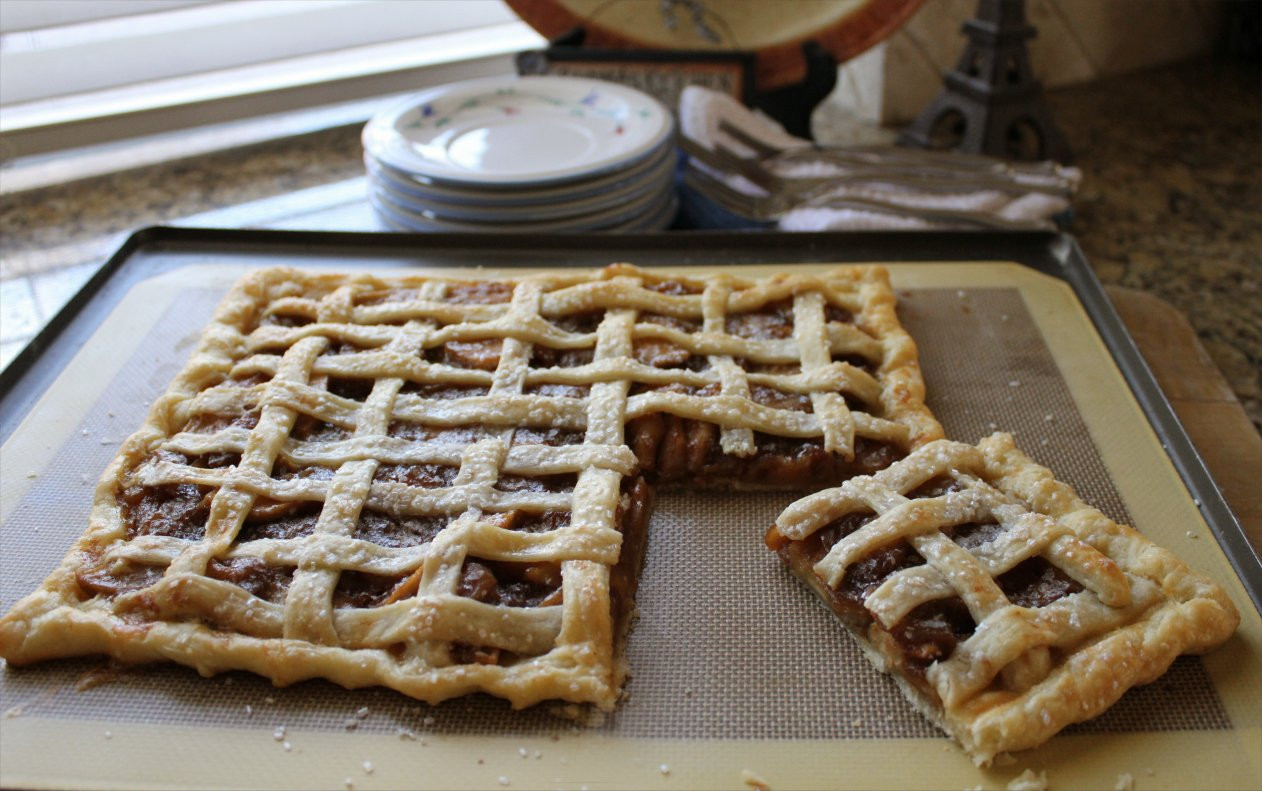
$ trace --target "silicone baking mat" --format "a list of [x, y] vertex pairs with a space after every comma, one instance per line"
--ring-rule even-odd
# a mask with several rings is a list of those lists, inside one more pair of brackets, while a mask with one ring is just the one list
[[[431, 708], [384, 689], [348, 691], [320, 681], [279, 689], [245, 672], [205, 679], [176, 665], [117, 670], [96, 659], [57, 662], [0, 674], [0, 782], [7, 786], [233, 785], [247, 787], [739, 787], [758, 778], [773, 787], [1001, 787], [1026, 768], [1047, 771], [1052, 786], [1112, 788], [1127, 773], [1138, 787], [1256, 787], [1262, 778], [1259, 731], [1259, 618], [1071, 292], [1062, 282], [1012, 264], [892, 265], [902, 321], [918, 342], [932, 409], [952, 438], [971, 442], [997, 429], [1012, 432], [1022, 447], [1113, 518], [1133, 524], [1227, 585], [1246, 619], [1236, 638], [1209, 657], [1182, 657], [1160, 681], [1129, 693], [1105, 715], [989, 771], [977, 770], [871, 667], [831, 615], [762, 546], [761, 535], [793, 494], [664, 494], [658, 499], [638, 602], [641, 615], [627, 648], [632, 674], [626, 702], [600, 723], [578, 726], [541, 707], [517, 713], [498, 700], [476, 696]], [[0, 504], [0, 607], [6, 608], [39, 583], [83, 529], [96, 476], [185, 360], [203, 323], [242, 267], [196, 264], [134, 287], [3, 448], [3, 497]]]

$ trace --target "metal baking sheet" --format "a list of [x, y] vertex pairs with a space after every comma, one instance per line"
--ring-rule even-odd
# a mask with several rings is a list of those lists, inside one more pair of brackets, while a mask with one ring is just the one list
[[[1262, 762], [1247, 746], [1261, 730], [1250, 708], [1262, 692], [1240, 692], [1258, 678], [1262, 623], [1252, 611], [1235, 639], [1209, 657], [1182, 657], [1158, 683], [1132, 691], [1103, 716], [988, 774], [976, 771], [865, 662], [826, 610], [784, 572], [756, 538], [789, 498], [783, 495], [663, 494], [656, 509], [639, 603], [643, 614], [629, 644], [630, 698], [601, 726], [578, 730], [538, 709], [512, 713], [502, 702], [479, 696], [430, 709], [384, 689], [348, 691], [320, 681], [276, 690], [258, 676], [233, 672], [209, 681], [176, 666], [104, 673], [99, 659], [68, 660], [0, 674], [0, 708], [17, 716], [0, 721], [0, 752], [14, 760], [0, 775], [9, 785], [136, 786], [144, 779], [124, 757], [155, 752], [148, 745], [217, 744], [233, 763], [158, 760], [147, 771], [149, 785], [425, 787], [581, 787], [740, 787], [744, 767], [776, 786], [1004, 787], [1023, 768], [1048, 768], [1052, 784], [1111, 787], [1125, 771], [1141, 788], [1190, 784], [1188, 754], [1221, 766], [1235, 749], [1249, 772]], [[32, 587], [82, 529], [92, 478], [188, 355], [192, 341], [229, 282], [245, 269], [273, 265], [350, 270], [361, 268], [600, 266], [619, 259], [647, 266], [747, 266], [868, 261], [892, 264], [904, 323], [918, 340], [933, 407], [953, 438], [971, 441], [997, 428], [1007, 430], [1109, 515], [1141, 526], [1164, 522], [1163, 543], [1178, 543], [1191, 564], [1229, 582], [1240, 606], [1257, 588], [1242, 571], [1239, 586], [1209, 536], [1228, 534], [1235, 521], [1213, 522], [1214, 500], [1231, 516], [1202, 469], [1204, 489], [1194, 488], [1198, 458], [1175, 462], [1178, 444], [1137, 391], [1146, 386], [1158, 407], [1165, 403], [1071, 239], [1053, 235], [895, 234], [759, 235], [703, 233], [636, 237], [470, 237], [153, 229], [128, 243], [5, 384], [0, 416], [8, 456], [0, 514], [0, 591], [6, 604]], [[50, 760], [45, 751], [70, 739], [78, 746], [73, 759]], [[1215, 775], [1218, 786], [1241, 786], [1239, 762], [1233, 775]], [[710, 568], [720, 579], [707, 584], [697, 569]], [[1131, 431], [1109, 428], [1112, 413]]]

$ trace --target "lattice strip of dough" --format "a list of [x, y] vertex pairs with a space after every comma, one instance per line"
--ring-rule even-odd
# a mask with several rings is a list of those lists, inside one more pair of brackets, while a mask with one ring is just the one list
[[[574, 559], [562, 564], [564, 614], [560, 641], [575, 650], [588, 654], [584, 661], [612, 665], [615, 639], [609, 596], [609, 565]], [[622, 476], [611, 470], [593, 467], [581, 473], [574, 491], [570, 528], [590, 535], [607, 529], [616, 521]], [[592, 383], [589, 394], [585, 446], [624, 446], [625, 405], [630, 382], [620, 380]], [[632, 352], [632, 331], [636, 314], [628, 310], [607, 311], [597, 330], [596, 344], [593, 355], [595, 361], [629, 357]], [[621, 547], [622, 539], [620, 534], [613, 545]]]
[[385, 346], [394, 338], [398, 331], [396, 326], [383, 325], [379, 326], [366, 326], [343, 322], [317, 321], [297, 327], [288, 327], [277, 325], [263, 326], [256, 329], [247, 339], [245, 346], [250, 352], [258, 352], [273, 348], [288, 348], [299, 340], [308, 337], [322, 337], [350, 343], [360, 347], [372, 348]]
[[[712, 335], [721, 335], [726, 333], [726, 309], [732, 287], [727, 277], [719, 276], [706, 285], [702, 300], [703, 321], [702, 332]], [[749, 385], [744, 369], [736, 363], [731, 354], [713, 354], [708, 356], [710, 367], [717, 375], [720, 386], [720, 395], [742, 399], [750, 399]], [[741, 456], [751, 455], [755, 450], [754, 432], [748, 427], [725, 425], [720, 429], [720, 446], [724, 453]], [[692, 339], [675, 337], [684, 333], [673, 332], [670, 339], [675, 343], [688, 343]]]
[[509, 308], [507, 304], [458, 304], [441, 301], [440, 296], [369, 306], [357, 306], [352, 310], [351, 319], [356, 325], [392, 324], [410, 320], [425, 319], [444, 325], [460, 324], [467, 321], [482, 322], [492, 321], [507, 312]]
[[[531, 345], [544, 338], [551, 340], [559, 334], [551, 324], [541, 319], [538, 314], [541, 298], [541, 289], [538, 283], [519, 283], [514, 290], [509, 311], [499, 321], [487, 323], [489, 327], [498, 324], [505, 325], [498, 335], [493, 334], [482, 337], [504, 337], [499, 363], [494, 374], [491, 389], [492, 394], [520, 395], [528, 371]], [[523, 333], [525, 337], [515, 334], [524, 328], [535, 329], [533, 333]], [[564, 342], [564, 337], [553, 342]]]
[[456, 642], [503, 649], [526, 655], [546, 655], [556, 644], [561, 625], [561, 607], [509, 608], [483, 603], [470, 598], [451, 594], [419, 596], [368, 610], [340, 610], [334, 615], [338, 630], [349, 646], [383, 648], [399, 643], [410, 645], [431, 641], [435, 645]]
[[[294, 466], [332, 466], [345, 460], [373, 457], [386, 464], [436, 464], [446, 466], [458, 466], [461, 458], [461, 446], [383, 436], [370, 444], [359, 438], [321, 442], [288, 440], [276, 456]], [[628, 448], [613, 446], [558, 446], [518, 445], [510, 448], [505, 458], [503, 471], [512, 474], [577, 472], [587, 466], [595, 465], [617, 470], [628, 475], [635, 467], [635, 457]], [[213, 434], [179, 433], [162, 446], [167, 449], [192, 455], [214, 452], [242, 452], [248, 440], [249, 429], [230, 427]], [[196, 475], [209, 484], [219, 485], [223, 473], [162, 462], [145, 464], [138, 472], [146, 483], [160, 483], [175, 479], [180, 474]], [[277, 499], [291, 499], [279, 487], [268, 490]], [[277, 482], [272, 485], [307, 486], [312, 482]], [[262, 480], [264, 476], [246, 476], [244, 480]]]
[[[334, 590], [345, 569], [346, 556], [333, 552], [330, 543], [319, 539], [324, 536], [351, 536], [372, 487], [372, 481], [379, 463], [375, 458], [344, 461], [329, 482], [323, 506], [311, 536], [298, 558], [295, 571], [287, 592], [284, 608], [284, 638], [334, 645], [342, 643], [334, 623], [332, 601]], [[377, 380], [354, 418], [354, 436], [360, 438], [384, 436], [387, 432], [392, 405], [404, 381], [398, 378], [382, 378]], [[318, 313], [322, 322], [345, 321], [353, 308], [353, 291], [349, 288], [340, 288], [322, 302]], [[425, 328], [413, 321], [389, 343], [389, 351], [402, 356], [415, 355], [423, 348]]]
[[[432, 515], [462, 510], [461, 506], [476, 505], [480, 508], [496, 511], [521, 509], [532, 513], [563, 507], [568, 504], [568, 498], [559, 493], [537, 493], [503, 492], [488, 487], [484, 481], [478, 480], [448, 487], [420, 488], [394, 482], [372, 483], [363, 500], [365, 505], [407, 516]], [[284, 502], [306, 501], [323, 502], [335, 497], [337, 489], [332, 481], [307, 478], [279, 480], [252, 471], [238, 472], [221, 469], [206, 469], [164, 462], [157, 462], [144, 468], [137, 478], [144, 485], [161, 485], [180, 482], [211, 486], [231, 484], [240, 491]], [[358, 458], [342, 461], [342, 466], [359, 463]]]
[[[586, 429], [586, 408], [580, 399], [504, 393], [494, 388], [488, 396], [474, 396], [457, 399], [423, 399], [414, 396], [398, 405], [396, 416], [405, 420], [423, 420], [428, 424], [440, 426], [456, 426], [477, 423], [491, 423], [504, 426], [531, 425], [542, 425], [573, 430]], [[506, 341], [501, 357], [529, 356], [529, 345]], [[524, 382], [526, 371], [522, 370], [521, 375]], [[516, 388], [521, 388], [521, 382], [513, 384]]]
[[[365, 351], [320, 358], [312, 370], [313, 375], [364, 377], [391, 376], [443, 384], [490, 386], [493, 373], [476, 369], [459, 368], [417, 359], [399, 359], [382, 351]], [[708, 334], [704, 331], [690, 334], [653, 324], [636, 325], [634, 337], [663, 338], [698, 356], [739, 356], [758, 363], [788, 364], [798, 362], [796, 347], [791, 339], [762, 341], [726, 336], [717, 341], [704, 341]], [[634, 380], [657, 384], [682, 383], [703, 385], [720, 381], [714, 373], [656, 368], [633, 360], [609, 361], [570, 368], [532, 369], [527, 373], [526, 383], [558, 382], [572, 384], [586, 384], [594, 379], [607, 381], [628, 376]], [[750, 380], [773, 378], [805, 391], [815, 383], [821, 386], [845, 386], [850, 375], [863, 379], [870, 390], [875, 380], [863, 371], [841, 362], [837, 367], [815, 371], [809, 376], [749, 373]], [[257, 354], [236, 366], [239, 372], [275, 373], [280, 359], [277, 355]], [[844, 347], [834, 345], [834, 353], [845, 353]], [[838, 325], [831, 323], [828, 330], [831, 334]]]
[[243, 387], [230, 382], [209, 388], [193, 397], [179, 403], [172, 411], [173, 422], [177, 425], [185, 425], [193, 415], [205, 413], [229, 415], [243, 414], [259, 403], [265, 391], [265, 384]]
[[[832, 364], [831, 348], [827, 336], [824, 308], [824, 294], [817, 292], [810, 292], [797, 295], [794, 299], [794, 339], [799, 350], [802, 370], [809, 371], [826, 368]], [[811, 394], [813, 410], [823, 431], [825, 450], [852, 457], [854, 452], [855, 421], [841, 394], [837, 392], [816, 392]]]
[[793, 393], [808, 394], [818, 391], [847, 389], [866, 403], [880, 404], [881, 385], [870, 375], [846, 362], [835, 362], [829, 365], [793, 374], [747, 373], [746, 378], [752, 384], [760, 384]]

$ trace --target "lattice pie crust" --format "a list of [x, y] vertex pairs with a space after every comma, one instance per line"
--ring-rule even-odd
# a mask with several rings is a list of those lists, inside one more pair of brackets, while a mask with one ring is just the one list
[[104, 653], [125, 661], [174, 660], [206, 673], [248, 669], [282, 684], [319, 676], [349, 687], [384, 685], [429, 702], [482, 690], [524, 707], [550, 698], [613, 707], [625, 674], [618, 647], [630, 608], [651, 492], [644, 478], [729, 486], [829, 484], [884, 465], [942, 432], [925, 407], [914, 344], [898, 324], [886, 274], [879, 267], [842, 268], [821, 276], [667, 278], [620, 264], [601, 271], [484, 281], [323, 275], [272, 269], [247, 276], [226, 297], [189, 363], [106, 471], [98, 487], [88, 531], [41, 587], [0, 620], [0, 654], [15, 665], [59, 656]]
[[1082, 502], [1071, 488], [1019, 451], [1008, 434], [996, 433], [974, 446], [943, 440], [928, 443], [885, 470], [803, 498], [786, 509], [768, 535], [768, 544], [840, 615], [877, 666], [892, 675], [907, 695], [927, 716], [959, 741], [979, 764], [987, 764], [1000, 752], [1036, 746], [1069, 724], [1099, 715], [1132, 686], [1155, 680], [1180, 653], [1201, 653], [1225, 641], [1238, 625], [1239, 615], [1220, 587], [1192, 571], [1169, 552]]

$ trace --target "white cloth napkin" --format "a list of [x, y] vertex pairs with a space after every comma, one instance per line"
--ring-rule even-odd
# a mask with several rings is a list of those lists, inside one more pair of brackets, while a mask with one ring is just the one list
[[[1051, 218], [1065, 211], [1070, 205], [1068, 198], [1041, 192], [1008, 190], [926, 191], [895, 184], [866, 181], [859, 183], [840, 183], [824, 190], [813, 202], [822, 203], [831, 198], [860, 198], [904, 206], [911, 210], [951, 210], [983, 213], [1007, 220], [1041, 222], [1051, 226]], [[681, 94], [679, 109], [680, 133], [709, 150], [720, 146], [748, 158], [756, 153], [720, 129], [720, 121], [736, 127], [753, 138], [780, 149], [811, 149], [812, 142], [788, 134], [776, 121], [739, 103], [732, 96], [698, 86], [687, 86]], [[791, 209], [778, 220], [780, 229], [792, 231], [898, 229], [921, 230], [969, 227], [970, 224], [880, 211], [814, 205]], [[1047, 173], [1012, 172], [1006, 176], [1015, 186], [1060, 185], [1076, 190], [1081, 181], [1080, 169], [1047, 163]], [[822, 178], [845, 175], [847, 167], [841, 163], [814, 161], [776, 164], [775, 174], [784, 178]], [[717, 170], [695, 160], [692, 164], [744, 194], [766, 196], [766, 191], [740, 175]]]

